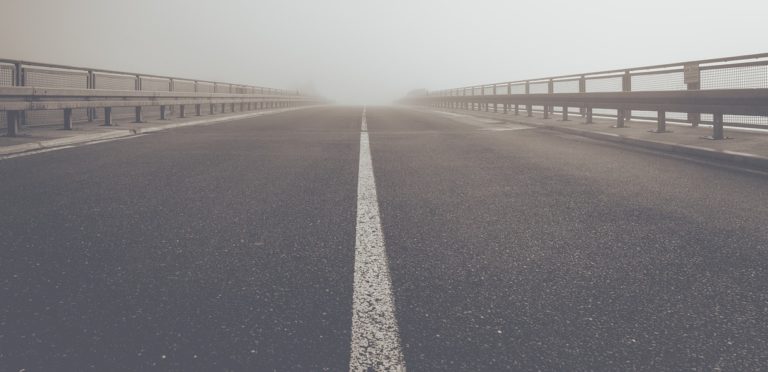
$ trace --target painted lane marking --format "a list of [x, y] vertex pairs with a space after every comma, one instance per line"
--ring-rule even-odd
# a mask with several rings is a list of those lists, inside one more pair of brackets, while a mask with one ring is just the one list
[[353, 305], [350, 371], [405, 371], [405, 364], [400, 344], [399, 330], [395, 316], [391, 282], [381, 224], [365, 113], [364, 108], [361, 128], [358, 184]]
[[67, 146], [63, 146], [51, 148], [36, 150], [1, 156], [0, 155], [0, 160], [12, 159], [13, 158], [28, 156], [43, 153], [55, 151], [63, 149], [72, 148], [76, 146], [68, 145]]

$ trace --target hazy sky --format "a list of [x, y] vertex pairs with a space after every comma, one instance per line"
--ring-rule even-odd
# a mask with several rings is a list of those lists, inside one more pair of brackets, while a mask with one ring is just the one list
[[293, 89], [312, 83], [323, 95], [344, 103], [386, 103], [416, 88], [438, 89], [459, 86], [723, 56], [768, 52], [768, 0], [690, 1], [614, 1], [478, 0], [472, 1], [400, 0], [227, 0], [205, 1], [183, 0], [0, 0], [0, 57], [240, 83]]

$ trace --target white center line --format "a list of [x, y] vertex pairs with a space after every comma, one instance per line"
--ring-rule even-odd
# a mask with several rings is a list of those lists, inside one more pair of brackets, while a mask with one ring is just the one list
[[367, 128], [366, 113], [364, 108], [361, 129], [358, 184], [354, 281], [350, 371], [405, 371], [405, 364], [401, 348], [398, 325], [395, 317], [390, 275], [381, 225]]

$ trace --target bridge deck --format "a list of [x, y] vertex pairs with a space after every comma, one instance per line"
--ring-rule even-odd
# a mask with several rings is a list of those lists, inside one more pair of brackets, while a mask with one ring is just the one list
[[[367, 126], [373, 175], [377, 207], [387, 260], [378, 263], [372, 280], [379, 282], [388, 269], [391, 279], [391, 300], [399, 331], [399, 347], [408, 370], [683, 370], [690, 369], [761, 370], [768, 365], [766, 289], [768, 278], [767, 176], [517, 124], [397, 108], [367, 108]], [[171, 131], [0, 161], [0, 253], [0, 327], [0, 370], [345, 370], [349, 367], [351, 344], [355, 257], [360, 248], [358, 208], [362, 108], [322, 107]]]

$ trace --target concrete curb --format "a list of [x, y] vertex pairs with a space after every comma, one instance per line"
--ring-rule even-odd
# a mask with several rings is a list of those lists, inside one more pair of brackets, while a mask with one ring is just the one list
[[[623, 135], [611, 133], [591, 131], [564, 127], [548, 124], [537, 124], [511, 118], [500, 117], [494, 114], [482, 115], [484, 114], [466, 113], [461, 112], [465, 115], [495, 119], [511, 123], [525, 125], [594, 139], [627, 144], [648, 149], [704, 158], [712, 160], [723, 161], [768, 171], [768, 157], [752, 154], [694, 146], [670, 142], [656, 141], [627, 137]], [[442, 111], [438, 110], [438, 112], [444, 112], [455, 113], [452, 111]]]
[[85, 134], [68, 137], [9, 146], [0, 147], [0, 156], [12, 155], [27, 152], [73, 145], [97, 141], [112, 139], [156, 132], [182, 127], [220, 123], [249, 118], [315, 107], [318, 106], [307, 106], [295, 108], [264, 111], [254, 113], [235, 115], [197, 120], [180, 123], [175, 123], [132, 129], [114, 129], [109, 132], [90, 134]]

